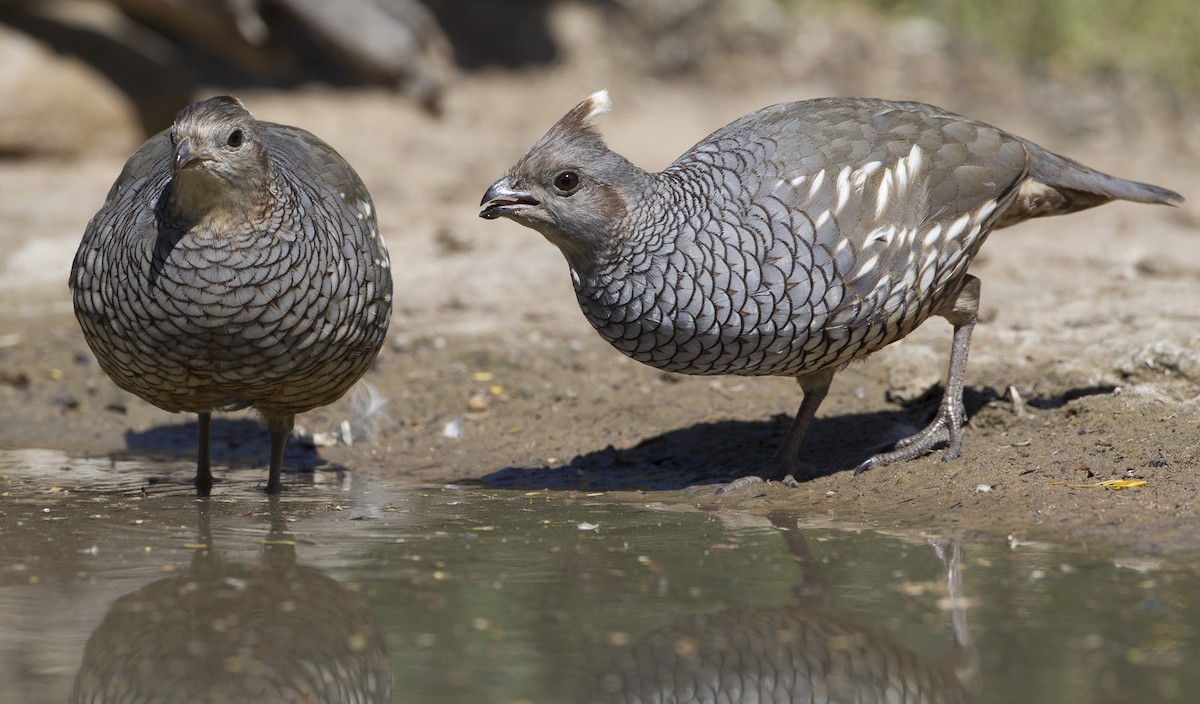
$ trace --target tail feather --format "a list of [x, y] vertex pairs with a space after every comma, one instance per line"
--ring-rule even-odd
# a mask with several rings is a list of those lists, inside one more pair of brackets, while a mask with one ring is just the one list
[[1050, 152], [1026, 140], [1025, 145], [1030, 155], [1031, 163], [1030, 178], [1056, 189], [1074, 191], [1100, 196], [1108, 200], [1124, 200], [1141, 203], [1177, 205], [1185, 200], [1180, 194], [1162, 187], [1118, 178], [1093, 169], [1068, 158]]
[[1026, 180], [1020, 184], [1015, 197], [1007, 208], [998, 216], [994, 228], [1001, 229], [1032, 218], [1070, 213], [1094, 207], [1115, 200], [1123, 200], [1141, 203], [1176, 205], [1184, 201], [1178, 193], [1158, 186], [1117, 178], [1046, 150], [1031, 142], [1023, 141], [1029, 154], [1030, 166]]

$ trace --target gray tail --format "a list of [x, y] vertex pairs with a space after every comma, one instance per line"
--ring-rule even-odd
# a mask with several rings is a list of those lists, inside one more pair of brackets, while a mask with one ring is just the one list
[[1023, 140], [1031, 159], [1030, 178], [1062, 192], [1069, 200], [1077, 201], [1081, 209], [1113, 200], [1123, 200], [1141, 203], [1176, 205], [1183, 202], [1183, 197], [1174, 191], [1154, 185], [1121, 179], [1093, 169], [1068, 158], [1050, 152], [1030, 142]]
[[1029, 155], [1030, 166], [1026, 179], [1019, 185], [1010, 204], [997, 218], [994, 225], [997, 230], [1033, 218], [1070, 213], [1094, 207], [1115, 200], [1123, 200], [1142, 203], [1176, 205], [1184, 200], [1179, 194], [1158, 186], [1121, 179], [1090, 168], [1073, 160], [1050, 152], [1031, 142], [1022, 140]]

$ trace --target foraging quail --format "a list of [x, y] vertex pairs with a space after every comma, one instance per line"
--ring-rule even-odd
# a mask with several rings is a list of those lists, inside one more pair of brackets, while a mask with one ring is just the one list
[[279, 493], [283, 450], [296, 414], [337, 400], [363, 375], [380, 349], [390, 319], [392, 286], [388, 256], [378, 229], [371, 198], [355, 171], [330, 146], [303, 129], [255, 120], [238, 99], [223, 95], [193, 104], [179, 112], [172, 127], [151, 138], [130, 158], [85, 232], [69, 275], [75, 311], [87, 341], [104, 371], [122, 388], [167, 411], [199, 413], [197, 492], [206, 496], [213, 486], [207, 445], [212, 411], [253, 408], [259, 412], [272, 442], [267, 493]]
[[1172, 191], [1103, 174], [986, 124], [920, 103], [834, 97], [775, 105], [744, 116], [708, 136], [660, 173], [647, 173], [607, 148], [593, 121], [612, 107], [606, 91], [597, 92], [567, 113], [483, 196], [481, 218], [508, 217], [539, 232], [564, 253], [582, 311], [601, 336], [626, 355], [659, 369], [690, 374], [778, 375], [796, 377], [805, 395], [786, 440], [757, 477], [795, 482], [800, 444], [837, 370], [907, 335], [931, 315], [946, 317], [954, 327], [948, 378], [938, 414], [927, 428], [861, 463], [854, 472], [915, 458], [946, 442], [945, 460], [959, 455], [963, 432], [962, 391], [970, 337], [978, 312], [979, 280], [966, 272], [989, 231], [1035, 217], [1072, 212], [1114, 200], [1172, 204], [1183, 200]]

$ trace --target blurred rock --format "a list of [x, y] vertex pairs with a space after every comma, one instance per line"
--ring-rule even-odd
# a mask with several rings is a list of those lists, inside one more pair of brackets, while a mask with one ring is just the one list
[[453, 45], [457, 65], [468, 70], [499, 66], [508, 68], [551, 63], [559, 57], [558, 38], [555, 36], [550, 17], [555, 0], [426, 0], [429, 8]]
[[452, 48], [429, 9], [415, 0], [90, 0], [0, 0], [0, 155], [130, 151], [145, 138], [166, 127], [176, 113], [204, 86], [255, 86], [290, 87], [317, 81], [335, 85], [384, 84], [434, 110], [455, 69]]
[[36, 153], [67, 154], [95, 151], [129, 152], [141, 141], [141, 131], [135, 110], [128, 99], [98, 71], [77, 57], [58, 54], [19, 31], [0, 25], [0, 155], [22, 156]]
[[[29, 4], [15, 0], [0, 0], [0, 22], [19, 31], [55, 56], [87, 66], [89, 79], [97, 84], [94, 89], [119, 96], [132, 123], [130, 140], [99, 140], [64, 151], [127, 153], [144, 139], [169, 125], [176, 112], [191, 101], [198, 81], [198, 71], [187, 63], [186, 57], [173, 45], [159, 35], [129, 19], [107, 2], [61, 1]], [[71, 115], [72, 120], [87, 122], [97, 117], [85, 111]], [[54, 88], [54, 84], [39, 84], [35, 92]]]
[[452, 48], [432, 14], [422, 5], [412, 0], [359, 0], [355, 2], [329, 2], [325, 0], [276, 0], [286, 6], [317, 40], [366, 82], [393, 85], [404, 93], [427, 105], [435, 105], [453, 70], [454, 57]]
[[1200, 382], [1200, 353], [1193, 347], [1182, 347], [1166, 341], [1157, 341], [1143, 347], [1115, 365], [1117, 372], [1127, 380], [1138, 382], [1152, 382], [1161, 381], [1163, 377], [1179, 377], [1195, 384]]
[[216, 58], [260, 81], [303, 81], [318, 78], [330, 81], [390, 85], [424, 104], [434, 106], [453, 70], [453, 51], [430, 11], [414, 0], [267, 0], [261, 3], [244, 0], [110, 0], [132, 18], [195, 51]]
[[605, 27], [608, 38], [605, 44], [629, 66], [659, 77], [677, 77], [687, 75], [702, 75], [707, 79], [741, 81], [760, 67], [763, 57], [777, 57], [792, 39], [795, 25], [783, 4], [774, 0], [613, 0], [607, 4]]

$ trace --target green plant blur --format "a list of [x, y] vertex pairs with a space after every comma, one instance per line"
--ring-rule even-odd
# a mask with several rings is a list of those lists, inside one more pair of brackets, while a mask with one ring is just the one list
[[[1003, 2], [980, 2], [976, 0], [853, 0], [859, 5], [871, 7], [894, 18], [925, 18], [935, 20], [1027, 70], [1063, 77], [1090, 75], [1102, 79], [1135, 72], [1171, 96], [1189, 103], [1200, 96], [1200, 3], [1192, 0], [1007, 0]], [[839, 0], [779, 0], [795, 9], [847, 5]]]

